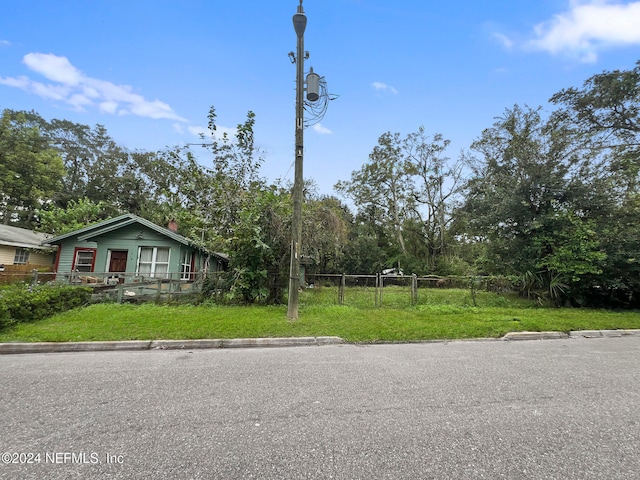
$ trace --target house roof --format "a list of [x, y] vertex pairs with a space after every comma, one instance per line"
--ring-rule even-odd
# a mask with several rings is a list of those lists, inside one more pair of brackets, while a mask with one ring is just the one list
[[51, 245], [42, 245], [48, 242], [49, 234], [36, 232], [27, 229], [6, 225], [0, 225], [0, 245], [10, 246], [11, 247], [35, 249], [42, 250], [51, 250]]
[[134, 224], [140, 224], [160, 234], [170, 238], [179, 243], [196, 248], [206, 253], [209, 253], [223, 260], [228, 262], [226, 255], [214, 252], [209, 252], [204, 248], [187, 238], [173, 231], [158, 225], [134, 214], [125, 214], [120, 216], [109, 219], [47, 240], [43, 243], [52, 244], [58, 244], [69, 238], [76, 238], [80, 241], [85, 241], [127, 226]]

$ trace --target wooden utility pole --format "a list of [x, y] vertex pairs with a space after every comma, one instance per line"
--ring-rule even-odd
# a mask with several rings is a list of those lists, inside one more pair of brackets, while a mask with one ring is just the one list
[[296, 82], [296, 114], [295, 137], [295, 165], [293, 197], [292, 237], [291, 246], [290, 274], [287, 319], [292, 320], [298, 319], [298, 315], [300, 280], [300, 265], [302, 230], [303, 173], [303, 153], [304, 115], [304, 33], [307, 21], [302, 5], [301, 0], [297, 12], [293, 17], [294, 28], [297, 36], [297, 49], [295, 60], [297, 69]]

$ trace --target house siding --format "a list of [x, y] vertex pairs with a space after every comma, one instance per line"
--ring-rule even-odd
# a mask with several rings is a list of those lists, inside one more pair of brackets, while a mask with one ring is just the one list
[[0, 264], [8, 265], [12, 265], [14, 260], [16, 247], [0, 246]]
[[[194, 248], [180, 243], [142, 225], [137, 224], [124, 227], [93, 238], [89, 241], [81, 242], [72, 237], [63, 242], [58, 267], [58, 273], [70, 273], [74, 259], [74, 252], [79, 248], [96, 248], [96, 254], [94, 271], [100, 273], [109, 271], [109, 251], [127, 251], [127, 258], [126, 271], [132, 273], [137, 271], [139, 247], [170, 247], [169, 260], [169, 272], [175, 273], [181, 271], [181, 255], [183, 251], [195, 252]], [[196, 253], [195, 271], [201, 271], [203, 263], [202, 255]]]
[[31, 251], [30, 254], [28, 264], [39, 265], [45, 266], [46, 265], [53, 266], [55, 255], [52, 253], [46, 254], [39, 252]]
[[91, 249], [97, 248], [97, 244], [94, 242], [79, 242], [74, 239], [69, 239], [62, 243], [61, 246], [57, 270], [58, 273], [70, 273], [73, 265], [75, 252], [77, 247]]
[[99, 245], [96, 260], [96, 271], [105, 272], [108, 270], [109, 250], [127, 250], [127, 263], [126, 272], [133, 272], [137, 271], [138, 253], [140, 247], [170, 247], [169, 262], [169, 272], [180, 272], [180, 257], [181, 249], [187, 247], [171, 239], [141, 225], [131, 225], [94, 238]]
[[[57, 237], [50, 239], [49, 243], [60, 246], [56, 271], [61, 274], [71, 273], [74, 264], [75, 254], [79, 249], [91, 249], [95, 251], [93, 267], [92, 271], [99, 275], [108, 271], [111, 263], [111, 253], [117, 251], [121, 252], [126, 251], [126, 266], [122, 256], [118, 256], [113, 268], [122, 269], [129, 274], [138, 272], [140, 248], [169, 248], [169, 261], [165, 263], [159, 259], [156, 265], [146, 261], [144, 270], [149, 274], [152, 268], [158, 267], [157, 273], [168, 271], [172, 274], [179, 274], [182, 269], [182, 258], [185, 253], [193, 253], [193, 260], [191, 267], [191, 273], [202, 272], [208, 254], [200, 248], [190, 244], [189, 240], [132, 214], [127, 214]], [[217, 271], [225, 266], [217, 255], [210, 255], [209, 271]]]
[[[54, 253], [42, 253], [31, 250], [29, 254], [28, 264], [39, 265], [43, 266], [46, 265], [53, 265], [54, 257]], [[20, 247], [10, 246], [0, 246], [0, 264], [7, 265], [13, 265], [16, 251]]]

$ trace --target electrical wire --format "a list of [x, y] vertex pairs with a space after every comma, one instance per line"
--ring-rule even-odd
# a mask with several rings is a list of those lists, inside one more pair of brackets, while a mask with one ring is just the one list
[[305, 127], [310, 127], [320, 122], [324, 117], [328, 108], [329, 102], [338, 98], [338, 95], [331, 94], [328, 92], [327, 83], [324, 77], [320, 77], [319, 84], [319, 97], [317, 101], [313, 102], [305, 99], [304, 104], [304, 109], [306, 113], [305, 118]]

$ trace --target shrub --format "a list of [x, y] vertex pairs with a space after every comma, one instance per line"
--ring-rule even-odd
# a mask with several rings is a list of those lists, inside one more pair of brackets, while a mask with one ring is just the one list
[[0, 290], [0, 329], [19, 322], [29, 322], [42, 319], [86, 304], [90, 301], [92, 289], [85, 287], [77, 287], [57, 285], [29, 286], [25, 285], [11, 285]]

